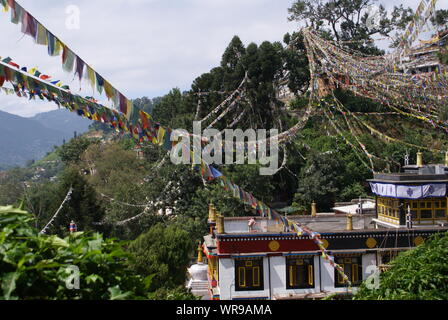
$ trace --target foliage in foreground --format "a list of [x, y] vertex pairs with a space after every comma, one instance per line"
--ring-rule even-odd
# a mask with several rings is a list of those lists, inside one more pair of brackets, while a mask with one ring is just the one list
[[[33, 219], [30, 213], [11, 207], [0, 207], [0, 299], [113, 299], [143, 299], [148, 298], [147, 291], [151, 281], [151, 277], [144, 278], [128, 269], [128, 261], [132, 256], [122, 249], [123, 243], [109, 239], [105, 239], [99, 234], [86, 235], [80, 232], [63, 239], [58, 237], [39, 234], [37, 230], [30, 226]], [[78, 266], [80, 273], [80, 281], [78, 290], [67, 289], [66, 283], [75, 284], [71, 279], [73, 273], [69, 266]]]
[[359, 300], [448, 300], [448, 234], [443, 235], [437, 234], [421, 245], [412, 250], [402, 253], [391, 263], [392, 268], [380, 274], [380, 285], [379, 289], [368, 289], [364, 282], [360, 287], [358, 292], [354, 295], [354, 299]]

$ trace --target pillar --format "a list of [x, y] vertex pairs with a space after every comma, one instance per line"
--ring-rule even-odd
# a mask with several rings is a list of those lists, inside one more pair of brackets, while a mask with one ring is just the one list
[[311, 206], [311, 216], [316, 217], [317, 215], [317, 207], [315, 202], [314, 200]]
[[423, 154], [419, 151], [417, 154], [417, 165], [418, 167], [422, 167], [423, 165]]
[[221, 234], [225, 233], [224, 226], [224, 217], [222, 215], [218, 214], [217, 213], [216, 220], [216, 229], [219, 234]]
[[346, 230], [348, 231], [352, 231], [353, 229], [353, 216], [350, 214], [349, 214], [345, 217], [347, 217], [347, 223]]
[[216, 221], [216, 210], [213, 204], [209, 204], [209, 213], [208, 217], [209, 221], [214, 222]]
[[202, 263], [203, 261], [203, 259], [202, 246], [200, 242], [197, 249], [198, 253], [197, 263]]

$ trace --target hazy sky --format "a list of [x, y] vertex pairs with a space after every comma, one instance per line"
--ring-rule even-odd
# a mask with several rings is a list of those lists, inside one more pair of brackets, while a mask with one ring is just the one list
[[[252, 42], [260, 44], [263, 40], [274, 41], [282, 41], [284, 34], [298, 29], [298, 23], [287, 21], [287, 8], [291, 6], [293, 0], [97, 0], [38, 0], [18, 0], [18, 2], [89, 64], [129, 98], [135, 98], [143, 96], [154, 97], [166, 94], [175, 86], [188, 91], [193, 80], [198, 76], [219, 65], [222, 53], [234, 35], [238, 35], [246, 45]], [[22, 37], [20, 26], [10, 23], [10, 13], [0, 12], [0, 28], [1, 32], [0, 57], [10, 56], [20, 66], [38, 67], [41, 72], [52, 76], [71, 86], [73, 92], [79, 92], [79, 81], [63, 71], [61, 65], [61, 57], [48, 57], [46, 47], [35, 44], [29, 36]], [[0, 110], [24, 116], [31, 116], [40, 112], [55, 109], [53, 105], [0, 94]], [[71, 4], [79, 7], [80, 29], [67, 29], [66, 22], [69, 16], [66, 11]], [[387, 1], [387, 7], [402, 3], [415, 9], [420, 0], [406, 0], [402, 1]], [[81, 95], [92, 95], [93, 93], [88, 84], [82, 83]], [[446, 0], [440, 0], [439, 8], [447, 8]]]

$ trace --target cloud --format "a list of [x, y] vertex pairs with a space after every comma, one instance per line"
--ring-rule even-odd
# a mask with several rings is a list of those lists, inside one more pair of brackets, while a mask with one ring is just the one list
[[[171, 1], [153, 0], [116, 0], [112, 1], [100, 0], [94, 1], [80, 0], [76, 2], [80, 13], [80, 30], [68, 30], [64, 24], [68, 17], [64, 9], [74, 1], [61, 0], [57, 2], [46, 0], [20, 0], [21, 5], [28, 10], [51, 31], [130, 99], [146, 95], [152, 97], [164, 95], [175, 86], [187, 91], [195, 78], [219, 64], [222, 53], [234, 35], [239, 35], [244, 42], [281, 41], [285, 33], [294, 30], [294, 23], [287, 23], [287, 9], [291, 4], [291, 0], [175, 0]], [[0, 27], [2, 31], [2, 47], [0, 55], [12, 57], [18, 64], [32, 67], [37, 66], [41, 72], [49, 74], [71, 86], [73, 92], [92, 96], [92, 91], [87, 84], [82, 84], [83, 91], [78, 92], [80, 85], [77, 80], [62, 71], [60, 57], [48, 57], [45, 47], [35, 45], [28, 35], [21, 39], [20, 27], [9, 22], [9, 13], [0, 13]], [[21, 105], [17, 110], [7, 109], [17, 114], [31, 114], [40, 111], [47, 107], [38, 105], [34, 107]], [[0, 110], [5, 104], [5, 98], [0, 95]]]
[[[222, 53], [234, 35], [238, 35], [247, 46], [251, 41], [260, 44], [263, 40], [274, 41], [282, 41], [284, 34], [298, 29], [298, 22], [287, 22], [288, 11], [294, 0], [113, 0], [80, 0], [76, 1], [68, 0], [55, 1], [49, 0], [20, 0], [20, 4], [30, 12], [89, 64], [129, 98], [145, 96], [153, 97], [167, 94], [174, 86], [188, 91], [193, 80], [200, 75], [219, 65]], [[38, 67], [41, 72], [49, 74], [71, 86], [72, 92], [98, 97], [86, 83], [80, 84], [73, 76], [62, 71], [60, 57], [49, 57], [45, 47], [36, 45], [28, 36], [22, 37], [19, 26], [9, 23], [9, 13], [0, 13], [0, 30], [2, 30], [2, 41], [0, 56], [11, 56], [18, 64], [30, 67]], [[0, 94], [0, 109], [5, 110], [6, 104], [13, 100], [17, 101], [17, 109], [8, 105], [8, 112], [24, 115], [29, 115], [48, 110], [48, 104], [30, 103], [22, 104], [16, 97], [5, 97]], [[68, 6], [74, 4], [79, 7], [80, 17], [80, 30], [70, 30], [66, 28], [67, 15], [65, 11]], [[406, 6], [416, 7], [419, 0], [395, 1], [387, 6], [402, 3]]]

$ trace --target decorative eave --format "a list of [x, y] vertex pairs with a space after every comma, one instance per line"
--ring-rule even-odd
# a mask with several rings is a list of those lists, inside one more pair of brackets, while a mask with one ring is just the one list
[[394, 184], [398, 184], [407, 183], [412, 184], [435, 183], [448, 183], [448, 175], [445, 174], [441, 175], [435, 175], [403, 174], [392, 174], [388, 175], [384, 174], [385, 175], [377, 175], [372, 179], [365, 180], [369, 182], [374, 182]]
[[[399, 229], [392, 232], [388, 229], [379, 229], [359, 230], [321, 233], [321, 239], [324, 243], [327, 250], [332, 251], [375, 250], [387, 248], [406, 248], [415, 246], [423, 242], [429, 237], [435, 233], [448, 231], [447, 227], [433, 227], [422, 229]], [[298, 237], [295, 233], [284, 233], [282, 234], [221, 234], [217, 236], [217, 254], [221, 257], [232, 257], [233, 255], [254, 254], [267, 254], [281, 255], [294, 252], [311, 253], [319, 251], [318, 246], [307, 236]]]

